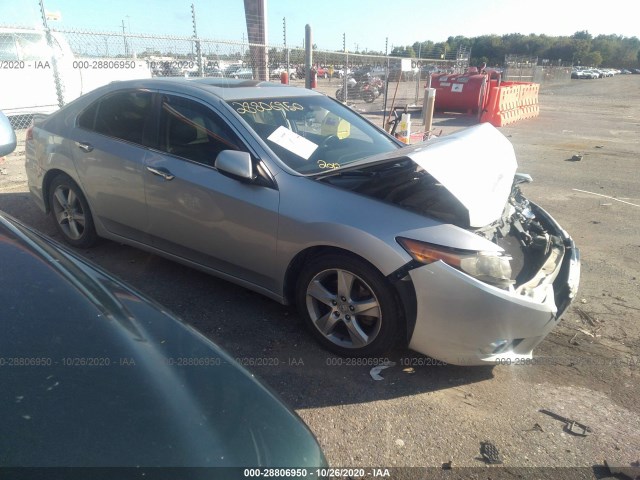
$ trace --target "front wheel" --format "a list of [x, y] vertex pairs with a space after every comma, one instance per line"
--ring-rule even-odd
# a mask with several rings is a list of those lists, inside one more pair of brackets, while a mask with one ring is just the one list
[[345, 255], [332, 254], [313, 259], [305, 267], [298, 280], [296, 292], [297, 307], [311, 332], [322, 345], [339, 355], [355, 357], [371, 356], [384, 354], [396, 343], [400, 326], [400, 308], [393, 292], [393, 288], [375, 268], [358, 258]]
[[49, 204], [58, 230], [69, 245], [85, 249], [95, 243], [97, 236], [89, 206], [82, 192], [76, 183], [68, 175], [61, 174], [54, 178], [49, 189]]
[[344, 98], [343, 89], [338, 89], [335, 94], [336, 99], [340, 101], [344, 101]]

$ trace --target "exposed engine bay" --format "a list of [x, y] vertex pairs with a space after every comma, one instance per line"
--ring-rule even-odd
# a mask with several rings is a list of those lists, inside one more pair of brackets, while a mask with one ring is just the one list
[[547, 289], [536, 288], [543, 284], [552, 285], [566, 251], [563, 242], [552, 225], [546, 224], [544, 218], [538, 218], [534, 207], [522, 194], [519, 184], [532, 181], [527, 175], [516, 174], [511, 191], [500, 218], [490, 224], [480, 228], [470, 228], [468, 210], [449, 190], [426, 171], [411, 160], [407, 159], [332, 174], [321, 179], [333, 185], [351, 190], [466, 229], [500, 246], [510, 258], [511, 268], [511, 281], [501, 287], [540, 301], [548, 294]]
[[520, 188], [520, 183], [531, 182], [531, 177], [524, 175], [516, 175], [511, 193], [502, 216], [498, 221], [486, 227], [474, 231], [478, 234], [502, 247], [511, 258], [512, 278], [516, 292], [525, 295], [535, 298], [534, 288], [544, 283], [549, 285], [554, 281], [565, 253], [565, 247], [562, 239], [552, 229], [553, 225], [546, 225], [543, 218], [538, 218], [535, 212], [535, 208], [523, 195]]
[[393, 204], [423, 215], [427, 215], [462, 228], [469, 228], [468, 212], [457, 198], [431, 175], [422, 168], [409, 159], [336, 173], [323, 179], [327, 183]]

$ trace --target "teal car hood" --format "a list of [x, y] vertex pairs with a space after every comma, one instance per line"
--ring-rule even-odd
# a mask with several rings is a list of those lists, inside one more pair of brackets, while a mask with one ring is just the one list
[[316, 439], [303, 422], [268, 389], [212, 342], [140, 294], [51, 241], [0, 214], [0, 300], [2, 304], [0, 346], [0, 426], [0, 466], [166, 467], [273, 466], [313, 467], [327, 465]]

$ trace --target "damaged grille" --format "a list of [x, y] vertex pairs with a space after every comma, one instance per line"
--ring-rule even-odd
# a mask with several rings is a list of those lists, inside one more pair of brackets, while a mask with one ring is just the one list
[[554, 280], [546, 277], [554, 275], [564, 254], [564, 245], [561, 238], [549, 232], [550, 226], [544, 225], [535, 215], [528, 200], [524, 197], [519, 186], [515, 183], [502, 216], [498, 221], [487, 227], [476, 230], [477, 234], [495, 243], [504, 249], [506, 253], [512, 257], [511, 265], [513, 274], [511, 279], [515, 281], [514, 287], [522, 293], [527, 294], [526, 290], [534, 288], [542, 283], [549, 283]]

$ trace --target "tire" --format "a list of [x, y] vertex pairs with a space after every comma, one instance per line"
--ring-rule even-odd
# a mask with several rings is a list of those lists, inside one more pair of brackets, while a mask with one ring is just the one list
[[341, 88], [342, 89], [338, 89], [335, 94], [336, 99], [340, 101], [344, 101], [343, 89]]
[[401, 322], [401, 313], [393, 288], [375, 268], [359, 258], [337, 254], [332, 254], [315, 258], [306, 264], [298, 279], [296, 287], [296, 305], [312, 335], [326, 348], [342, 356], [355, 357], [377, 356], [383, 354], [396, 344]]
[[66, 243], [79, 248], [88, 248], [96, 242], [97, 236], [89, 206], [81, 190], [75, 182], [66, 175], [62, 174], [55, 177], [49, 186], [49, 204], [56, 227], [63, 237]]
[[370, 90], [364, 90], [362, 94], [363, 100], [367, 103], [373, 103], [376, 97], [374, 92]]

